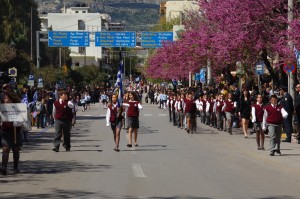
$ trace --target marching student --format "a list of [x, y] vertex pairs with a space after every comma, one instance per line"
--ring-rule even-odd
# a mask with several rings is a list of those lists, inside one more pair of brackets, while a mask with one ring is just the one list
[[196, 105], [194, 100], [193, 99], [193, 93], [191, 92], [190, 91], [185, 99], [184, 97], [185, 109], [185, 114], [187, 126], [187, 133], [193, 133], [193, 130], [197, 131], [196, 130]]
[[121, 132], [123, 116], [122, 117], [123, 108], [118, 108], [117, 97], [117, 95], [113, 94], [115, 95], [112, 95], [111, 103], [108, 106], [106, 117], [106, 126], [112, 125], [111, 126], [111, 128], [113, 132], [115, 145], [114, 150], [118, 152], [119, 152], [120, 132]]
[[262, 127], [263, 131], [269, 130], [270, 142], [270, 156], [274, 156], [275, 152], [280, 155], [281, 155], [280, 146], [282, 130], [283, 118], [287, 118], [288, 114], [285, 109], [281, 106], [277, 104], [278, 100], [276, 95], [271, 95], [270, 100], [270, 105], [267, 105], [264, 110], [263, 120], [263, 124]]
[[256, 103], [252, 105], [252, 113], [251, 111], [252, 117], [252, 121], [254, 125], [254, 129], [256, 133], [256, 139], [258, 150], [264, 150], [264, 146], [265, 136], [264, 132], [262, 130], [262, 126], [264, 111], [263, 102], [262, 104], [263, 99], [261, 94], [259, 94], [256, 99], [257, 101]]
[[222, 108], [224, 105], [223, 94], [219, 94], [218, 97], [218, 98], [215, 104], [216, 110], [217, 125], [217, 129], [220, 131], [222, 131], [224, 127], [224, 122], [225, 116], [223, 111]]
[[137, 143], [137, 138], [139, 126], [139, 112], [142, 108], [142, 106], [136, 93], [137, 92], [131, 91], [129, 94], [129, 100], [127, 103], [123, 103], [123, 106], [128, 108], [127, 113], [127, 120], [128, 124], [127, 127], [129, 128], [128, 135], [128, 142], [127, 147], [132, 147], [132, 133], [134, 133], [134, 144], [137, 148], [138, 144]]
[[51, 149], [56, 152], [59, 152], [59, 149], [61, 141], [62, 133], [64, 137], [64, 141], [63, 146], [65, 147], [66, 151], [70, 151], [71, 146], [70, 141], [70, 133], [72, 124], [73, 114], [72, 109], [74, 108], [74, 104], [70, 101], [68, 100], [68, 96], [67, 91], [63, 90], [59, 92], [60, 99], [54, 102], [53, 110], [53, 114], [55, 121], [55, 128], [54, 147]]
[[226, 118], [228, 127], [228, 132], [231, 136], [232, 134], [232, 118], [235, 111], [235, 109], [237, 106], [236, 102], [233, 101], [233, 97], [232, 93], [229, 93], [227, 96], [228, 99], [224, 101], [224, 105], [222, 109], [225, 113]]

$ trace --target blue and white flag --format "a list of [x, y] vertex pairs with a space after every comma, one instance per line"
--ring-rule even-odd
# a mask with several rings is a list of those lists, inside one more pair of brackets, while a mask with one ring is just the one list
[[294, 47], [294, 53], [296, 58], [297, 68], [300, 68], [300, 51], [297, 50], [295, 46]]
[[120, 62], [118, 71], [117, 76], [117, 81], [115, 85], [114, 95], [115, 93], [118, 97], [117, 102], [118, 100], [117, 104], [118, 102], [117, 106], [118, 108], [122, 106], [121, 105], [123, 100], [123, 81], [122, 83], [124, 70], [124, 65], [121, 53], [120, 54]]

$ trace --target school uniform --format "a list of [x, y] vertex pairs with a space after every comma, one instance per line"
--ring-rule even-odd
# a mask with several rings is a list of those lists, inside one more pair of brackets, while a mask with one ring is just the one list
[[270, 151], [271, 151], [270, 155], [274, 155], [274, 151], [280, 153], [280, 146], [282, 130], [283, 118], [287, 118], [288, 114], [282, 106], [275, 105], [271, 104], [272, 105], [267, 105], [264, 110], [263, 121], [263, 130], [266, 130], [268, 127], [270, 139]]
[[258, 101], [256, 104], [252, 105], [252, 109], [251, 113], [252, 123], [253, 121], [255, 131], [263, 130], [262, 129], [262, 125], [264, 112], [264, 108], [263, 104], [259, 104]]

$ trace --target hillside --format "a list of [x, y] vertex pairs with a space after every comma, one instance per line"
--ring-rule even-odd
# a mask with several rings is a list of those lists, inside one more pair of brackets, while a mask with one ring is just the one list
[[87, 0], [35, 0], [39, 5], [40, 9], [44, 12], [59, 12], [65, 3], [66, 7], [73, 6], [79, 3], [86, 3], [91, 8], [91, 12], [106, 13], [111, 15], [113, 22], [121, 22], [125, 23], [126, 30], [136, 30], [134, 31], [148, 30], [151, 24], [157, 24], [159, 19], [159, 4], [165, 0]]

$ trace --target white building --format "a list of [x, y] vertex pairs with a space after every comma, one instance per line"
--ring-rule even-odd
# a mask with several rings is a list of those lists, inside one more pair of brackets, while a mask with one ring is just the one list
[[108, 25], [111, 21], [111, 17], [108, 14], [92, 13], [89, 12], [89, 7], [71, 7], [67, 9], [65, 8], [62, 9], [62, 13], [49, 13], [45, 15], [40, 15], [42, 22], [41, 26], [43, 31], [47, 31], [50, 27], [54, 31], [85, 31], [90, 32], [90, 46], [85, 48], [86, 47], [70, 47], [71, 52], [70, 57], [71, 55], [73, 61], [73, 65], [78, 66], [89, 65], [93, 64], [99, 67], [102, 56], [102, 47], [95, 47], [94, 36], [93, 32], [100, 31], [108, 31]]
[[170, 21], [171, 19], [180, 17], [180, 18], [184, 17], [184, 13], [188, 11], [195, 11], [199, 10], [199, 8], [198, 1], [167, 1], [164, 6], [165, 6], [165, 14], [167, 21]]

